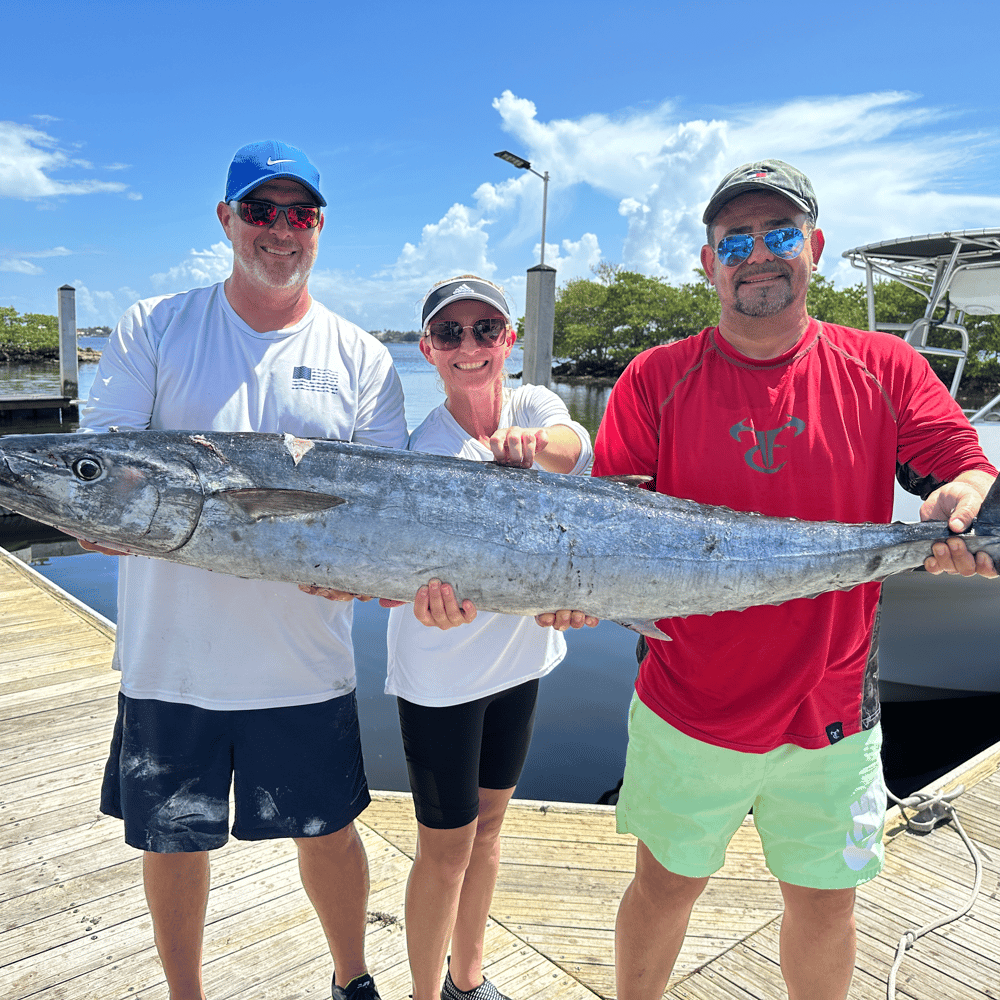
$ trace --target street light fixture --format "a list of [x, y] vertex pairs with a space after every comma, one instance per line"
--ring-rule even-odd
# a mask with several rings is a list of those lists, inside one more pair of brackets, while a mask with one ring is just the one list
[[525, 291], [524, 344], [522, 384], [548, 385], [551, 377], [554, 324], [556, 270], [544, 262], [546, 227], [548, 172], [540, 173], [532, 168], [529, 161], [507, 150], [503, 150], [493, 154], [519, 169], [529, 170], [544, 181], [540, 265], [528, 269]]
[[547, 189], [549, 177], [548, 172], [540, 173], [532, 168], [529, 161], [507, 150], [503, 150], [493, 154], [519, 169], [525, 169], [543, 179], [543, 203], [540, 265], [544, 265], [547, 195]]

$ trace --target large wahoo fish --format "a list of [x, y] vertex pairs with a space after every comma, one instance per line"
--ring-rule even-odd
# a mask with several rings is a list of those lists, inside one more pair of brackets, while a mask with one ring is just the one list
[[[483, 610], [525, 615], [569, 607], [658, 636], [655, 620], [777, 603], [878, 580], [921, 565], [935, 540], [948, 535], [945, 523], [846, 524], [766, 517], [669, 497], [608, 481], [516, 469], [437, 456], [277, 434], [149, 431], [0, 437], [0, 502], [37, 520], [141, 554], [243, 577], [317, 584], [351, 592], [408, 601], [430, 577], [440, 577]], [[1000, 495], [995, 490], [966, 541], [971, 551], [986, 550], [1000, 564]]]

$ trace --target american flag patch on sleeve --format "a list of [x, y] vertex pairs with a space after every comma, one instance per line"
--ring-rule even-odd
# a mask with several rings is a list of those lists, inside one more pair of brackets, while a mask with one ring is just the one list
[[318, 392], [327, 392], [336, 394], [338, 390], [338, 373], [332, 370], [312, 368], [307, 366], [295, 366], [292, 372], [292, 388]]

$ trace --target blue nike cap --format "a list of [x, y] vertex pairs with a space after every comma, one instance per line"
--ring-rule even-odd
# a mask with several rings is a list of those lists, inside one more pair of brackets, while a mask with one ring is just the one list
[[328, 204], [319, 191], [319, 172], [301, 149], [276, 140], [265, 140], [243, 146], [235, 154], [228, 172], [225, 201], [229, 202], [241, 199], [259, 185], [277, 178], [287, 178], [299, 182], [311, 191], [318, 200], [319, 205], [324, 207]]

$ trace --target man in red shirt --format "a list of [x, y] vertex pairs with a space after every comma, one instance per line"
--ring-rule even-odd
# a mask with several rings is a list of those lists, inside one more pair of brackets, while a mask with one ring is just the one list
[[[618, 828], [639, 837], [635, 878], [622, 898], [616, 932], [617, 1000], [659, 1000], [673, 968], [694, 902], [723, 862], [727, 844], [752, 806], [769, 868], [779, 880], [785, 903], [781, 935], [781, 966], [791, 1000], [844, 1000], [851, 982], [855, 957], [854, 888], [881, 870], [885, 804], [877, 684], [878, 583], [773, 606], [658, 622], [673, 641], [649, 640], [630, 712], [628, 757], [618, 808]], [[594, 475], [645, 474], [662, 493], [769, 515], [854, 522], [891, 520], [894, 474], [925, 499], [920, 514], [962, 532], [970, 525], [996, 475], [965, 416], [923, 358], [900, 338], [820, 323], [806, 313], [806, 290], [824, 244], [813, 187], [802, 173], [782, 161], [770, 160], [740, 166], [723, 179], [703, 213], [709, 236], [700, 260], [721, 301], [720, 324], [686, 340], [652, 349], [634, 359], [613, 390], [595, 445]], [[970, 554], [960, 538], [936, 543], [927, 570], [996, 577], [990, 557]]]

